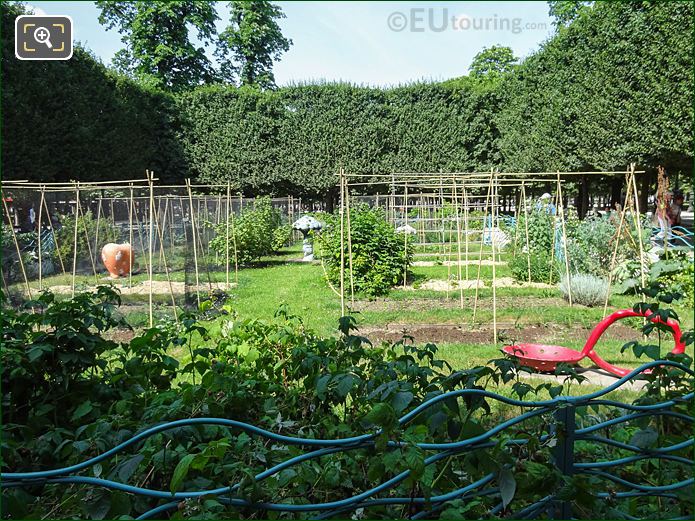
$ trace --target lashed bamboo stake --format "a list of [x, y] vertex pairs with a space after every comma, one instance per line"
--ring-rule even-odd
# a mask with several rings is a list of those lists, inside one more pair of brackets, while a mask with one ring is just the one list
[[[481, 230], [481, 237], [479, 253], [477, 276], [475, 291], [473, 314], [472, 321], [475, 322], [477, 311], [477, 309], [482, 263], [485, 228], [492, 190], [493, 182], [493, 176], [491, 172], [489, 175], [489, 183], [486, 198], [483, 220], [483, 226]], [[493, 253], [493, 263], [494, 261], [494, 251]]]
[[[89, 258], [92, 268], [96, 283], [98, 284], [98, 277], [95, 263], [94, 258], [91, 247], [89, 233], [87, 228], [85, 218], [82, 222], [88, 253]], [[81, 213], [85, 217], [85, 215], [81, 208], [81, 204], [78, 196], [77, 203], [77, 219]]]
[[45, 192], [43, 187], [40, 192], [40, 200], [38, 218], [38, 229], [37, 233], [38, 243], [38, 255], [39, 277], [39, 291], [43, 291], [42, 282], [43, 269], [42, 252], [42, 221], [43, 207], [45, 199]]
[[133, 215], [134, 209], [133, 188], [131, 183], [130, 189], [129, 212], [129, 244], [131, 249], [130, 253], [129, 264], [129, 272], [128, 287], [131, 288], [132, 286], [132, 277], [134, 256], [135, 252], [133, 228]]
[[468, 209], [468, 193], [467, 195], [465, 181], [462, 188], [463, 190], [463, 195], [464, 217], [464, 225], [465, 235], [464, 239], [465, 243], [465, 268], [466, 280], [469, 280], [469, 232]]
[[230, 182], [227, 183], [226, 202], [226, 210], [225, 214], [226, 218], [225, 228], [226, 232], [225, 251], [225, 271], [226, 289], [229, 290], [230, 284], [229, 272], [230, 268], [230, 258], [229, 254], [230, 242], [230, 217], [231, 195], [231, 184]]
[[48, 217], [48, 222], [51, 232], [55, 246], [57, 252], [63, 275], [67, 275], [67, 274], [60, 249], [59, 243], [56, 231], [54, 229], [51, 218], [51, 215], [49, 211], [46, 199], [44, 197], [44, 208]]
[[15, 247], [17, 253], [20, 266], [29, 298], [33, 300], [31, 290], [25, 268], [21, 253], [21, 250], [15, 232], [14, 227], [6, 201], [4, 193], [2, 193], [3, 206], [5, 211]]
[[454, 182], [453, 190], [454, 204], [454, 209], [456, 217], [457, 241], [457, 271], [459, 291], [460, 308], [463, 309], [464, 305], [464, 299], [462, 279], [461, 252], [461, 229], [457, 187], [455, 179]]
[[354, 298], [355, 293], [354, 288], [353, 254], [351, 235], [351, 216], [349, 186], [347, 182], [345, 184], [345, 197], [347, 213], [347, 229], [348, 251], [348, 261], [350, 276], [351, 309], [354, 310], [355, 303]]
[[177, 308], [173, 286], [171, 280], [165, 251], [164, 250], [163, 226], [160, 227], [160, 225], [158, 217], [156, 212], [154, 215], [154, 222], [157, 232], [159, 239], [160, 250], [163, 260], [164, 269], [170, 293], [172, 302], [172, 307], [175, 319], [178, 324], [178, 317]]
[[73, 241], [74, 239], [73, 248], [73, 255], [72, 278], [72, 295], [74, 298], [75, 294], [76, 270], [77, 260], [77, 249], [78, 227], [78, 217], [79, 217], [77, 201], [79, 200], [79, 189], [78, 185], [75, 185], [76, 196], [76, 200], [74, 216], [75, 217], [74, 230]]
[[[235, 283], [238, 284], [238, 253], [236, 237], [235, 214], [233, 209], [233, 205], [232, 203], [231, 219], [232, 233], [232, 237], [234, 252], [234, 257], [235, 279]], [[241, 201], [241, 194], [239, 194], [240, 199]], [[241, 214], [241, 206], [240, 208], [240, 216]]]
[[190, 179], [186, 178], [186, 186], [188, 191], [188, 195], [190, 207], [190, 215], [191, 231], [193, 239], [193, 247], [195, 271], [196, 295], [198, 307], [200, 307], [199, 277], [197, 251], [196, 230], [194, 212], [193, 200], [190, 182]]
[[528, 278], [528, 282], [531, 283], [531, 266], [530, 257], [531, 253], [530, 248], [529, 229], [528, 222], [529, 218], [528, 214], [528, 210], [525, 187], [525, 183], [522, 183], [521, 190], [524, 209], [525, 238], [526, 252], [527, 260]]
[[153, 253], [154, 227], [154, 207], [153, 174], [146, 170], [149, 187], [149, 222], [148, 245], [148, 260], [149, 289], [148, 293], [149, 311], [149, 326], [153, 327], [154, 323], [153, 310]]
[[[603, 314], [604, 318], [606, 316], [610, 295], [613, 276], [613, 272], [615, 268], [616, 259], [622, 233], [623, 226], [627, 209], [629, 205], [632, 191], [628, 189], [626, 193], [625, 204], [622, 210], [618, 228], [615, 238], [615, 244], [609, 268], [608, 280]], [[626, 183], [628, 187], [631, 185], [633, 175], [628, 174]]]
[[344, 217], [344, 180], [343, 171], [341, 167], [340, 174], [340, 208], [339, 212], [340, 220], [340, 243], [341, 247], [340, 254], [340, 288], [341, 310], [341, 316], [345, 316], [344, 274], [345, 264]]
[[572, 293], [570, 279], [569, 256], [568, 257], [567, 238], [564, 214], [564, 203], [563, 201], [560, 175], [558, 172], [557, 183], [557, 187], [559, 203], [558, 210], [560, 218], [562, 233], [562, 240], [567, 283], [568, 298], [569, 306], [573, 306]]
[[100, 216], [101, 214], [102, 200], [100, 196], [98, 200], [96, 228], [95, 235], [94, 249], [95, 263], [99, 261], [95, 258], [98, 254], [98, 243], [100, 227]]
[[645, 258], [643, 243], [642, 230], [641, 216], [639, 204], [639, 196], [634, 175], [635, 165], [633, 162], [629, 167], [632, 173], [631, 177], [633, 192], [633, 197], [635, 208], [634, 219], [638, 234], [638, 241], [640, 257], [640, 278], [642, 287], [646, 287]]
[[404, 267], [403, 284], [403, 288], [406, 288], [407, 284], [407, 276], [408, 264], [407, 260], [408, 254], [408, 239], [409, 233], [407, 233], [408, 219], [408, 186], [406, 183], [405, 187], [404, 204], [404, 226], [405, 226], [403, 235], [404, 237], [404, 249], [406, 261]]
[[495, 233], [499, 226], [498, 211], [498, 206], [496, 203], [499, 196], [497, 183], [495, 183], [494, 192], [494, 197], [491, 204], [495, 204], [495, 208], [492, 212], [491, 231], [492, 263], [492, 296], [493, 318], [493, 343], [497, 344], [498, 340], [497, 327], [497, 314], [496, 291], [496, 264], [495, 259], [496, 237], [497, 234]]

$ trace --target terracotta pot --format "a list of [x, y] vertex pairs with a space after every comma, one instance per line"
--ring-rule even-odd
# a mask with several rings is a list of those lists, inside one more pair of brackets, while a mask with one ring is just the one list
[[103, 246], [101, 255], [104, 265], [109, 273], [111, 278], [118, 278], [129, 274], [134, 260], [132, 249], [130, 243], [120, 244], [110, 243]]

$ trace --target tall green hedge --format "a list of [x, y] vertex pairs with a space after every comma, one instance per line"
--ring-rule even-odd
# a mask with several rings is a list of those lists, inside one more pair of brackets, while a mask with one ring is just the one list
[[108, 69], [87, 51], [78, 45], [69, 61], [19, 61], [14, 56], [14, 17], [24, 12], [19, 5], [3, 2], [1, 19], [2, 41], [2, 171], [5, 178], [26, 179], [39, 181], [125, 179], [144, 177], [145, 169], [152, 169], [162, 178], [170, 180], [182, 177], [186, 171], [185, 159], [177, 137], [178, 117], [173, 99], [169, 94], [144, 88], [131, 80]]
[[336, 185], [335, 173], [341, 166], [349, 171], [367, 174], [400, 171], [421, 171], [488, 169], [499, 160], [490, 108], [496, 106], [496, 94], [464, 85], [418, 84], [390, 89], [381, 89], [342, 84], [295, 85], [268, 92], [221, 86], [204, 87], [180, 96], [180, 107], [185, 128], [183, 134], [184, 144], [193, 172], [206, 182], [231, 179], [244, 190], [322, 194]]
[[[181, 182], [186, 175], [207, 182], [230, 180], [247, 194], [335, 195], [335, 174], [341, 166], [350, 172], [373, 173], [487, 170], [492, 167], [521, 171], [600, 169], [623, 169], [631, 160], [650, 170], [660, 163], [668, 169], [692, 174], [693, 5], [686, 2], [594, 2], [511, 72], [490, 82], [476, 77], [387, 88], [328, 83], [302, 84], [264, 91], [220, 85], [203, 86], [174, 95], [149, 89], [111, 71], [79, 47], [69, 62], [19, 62], [13, 57], [14, 6], [3, 2], [2, 27], [3, 64], [2, 105], [4, 124], [2, 166], [5, 177], [47, 180], [132, 178], [151, 168], [163, 179]], [[589, 190], [608, 190], [605, 184]]]

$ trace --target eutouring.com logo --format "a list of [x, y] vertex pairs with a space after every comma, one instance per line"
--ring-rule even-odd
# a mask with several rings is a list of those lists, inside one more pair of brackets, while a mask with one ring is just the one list
[[517, 35], [526, 30], [546, 30], [548, 25], [544, 22], [524, 22], [521, 18], [513, 17], [513, 18], [495, 15], [487, 17], [473, 17], [462, 14], [452, 16], [447, 8], [412, 8], [405, 11], [394, 11], [387, 16], [387, 25], [390, 30], [397, 32], [442, 32], [451, 30], [456, 31], [507, 31]]

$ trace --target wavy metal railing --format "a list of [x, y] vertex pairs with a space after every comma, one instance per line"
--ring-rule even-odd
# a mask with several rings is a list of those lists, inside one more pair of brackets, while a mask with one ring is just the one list
[[[645, 449], [596, 434], [623, 423], [654, 415], [661, 415], [693, 424], [694, 417], [671, 411], [675, 404], [693, 402], [693, 391], [680, 397], [649, 405], [627, 404], [601, 398], [647, 370], [659, 366], [671, 366], [695, 377], [695, 372], [680, 364], [663, 360], [645, 364], [600, 391], [582, 396], [565, 396], [543, 401], [521, 401], [479, 389], [463, 389], [436, 396], [401, 417], [398, 423], [405, 425], [429, 408], [451, 398], [483, 397], [530, 410], [499, 424], [480, 435], [459, 441], [442, 443], [417, 443], [419, 448], [434, 453], [425, 458], [426, 467], [451, 456], [492, 447], [497, 443], [495, 437], [504, 431], [529, 419], [546, 414], [553, 414], [555, 419], [554, 429], [540, 437], [543, 442], [554, 439], [553, 462], [564, 476], [583, 474], [598, 477], [625, 490], [594, 491], [599, 498], [626, 498], [648, 496], [678, 499], [677, 491], [695, 485], [693, 477], [665, 485], [633, 483], [612, 472], [615, 468], [644, 459], [656, 459], [693, 468], [694, 459], [672, 454], [685, 449], [692, 458], [693, 438], [665, 447]], [[238, 507], [294, 513], [314, 513], [314, 518], [322, 519], [376, 506], [399, 505], [422, 508], [411, 519], [420, 519], [435, 515], [452, 500], [491, 496], [499, 498], [499, 503], [488, 513], [495, 515], [504, 512], [507, 518], [528, 519], [542, 516], [569, 520], [572, 516], [572, 503], [549, 495], [514, 512], [503, 508], [496, 474], [492, 473], [454, 490], [431, 497], [394, 497], [384, 494], [410, 476], [409, 470], [400, 473], [372, 488], [345, 499], [320, 503], [298, 504], [262, 502], [254, 503], [234, 495], [240, 488], [240, 484], [204, 490], [175, 492], [138, 487], [106, 479], [78, 475], [81, 471], [123, 452], [128, 448], [159, 433], [188, 426], [205, 425], [225, 426], [283, 444], [307, 447], [312, 450], [273, 466], [255, 476], [257, 482], [303, 462], [336, 453], [374, 447], [374, 440], [380, 431], [342, 439], [310, 439], [282, 435], [245, 423], [225, 418], [193, 418], [164, 423], [145, 430], [110, 450], [79, 464], [48, 471], [0, 473], [0, 488], [25, 487], [41, 484], [81, 484], [132, 493], [165, 502], [141, 514], [138, 519], [153, 518], [177, 508], [182, 500], [214, 495], [220, 503]], [[610, 461], [574, 462], [577, 441], [609, 445], [635, 454]], [[580, 428], [575, 425], [576, 409], [593, 405], [615, 407], [627, 411], [622, 416]], [[505, 443], [520, 445], [527, 443], [528, 439], [508, 439]], [[391, 441], [386, 446], [393, 448], [404, 446], [405, 442]]]

